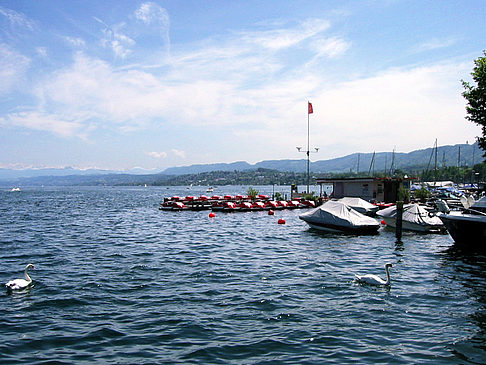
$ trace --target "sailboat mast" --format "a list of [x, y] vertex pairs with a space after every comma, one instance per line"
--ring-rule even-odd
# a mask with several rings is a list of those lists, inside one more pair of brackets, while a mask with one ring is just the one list
[[438, 181], [437, 180], [437, 158], [438, 150], [437, 143], [437, 139], [436, 137], [435, 144], [435, 160], [434, 173], [434, 177], [435, 181], [434, 182]]
[[461, 152], [461, 148], [462, 147], [458, 146], [458, 168], [460, 168], [460, 164]]
[[374, 172], [375, 154], [376, 151], [374, 151], [373, 154], [368, 174], [370, 174], [371, 171], [373, 171], [372, 177], [375, 173]]

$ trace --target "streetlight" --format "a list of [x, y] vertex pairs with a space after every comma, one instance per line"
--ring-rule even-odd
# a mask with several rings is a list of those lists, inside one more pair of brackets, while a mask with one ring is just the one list
[[[319, 149], [320, 148], [314, 148], [314, 150], [310, 151], [308, 146], [307, 150], [302, 150], [301, 151], [302, 147], [296, 147], [298, 151], [299, 152], [306, 153], [307, 155], [307, 194], [311, 193], [310, 192], [310, 153], [317, 153]], [[308, 145], [309, 147], [309, 142]]]

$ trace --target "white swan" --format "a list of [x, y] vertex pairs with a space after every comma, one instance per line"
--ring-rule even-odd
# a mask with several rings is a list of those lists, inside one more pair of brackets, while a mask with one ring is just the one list
[[8, 282], [5, 285], [8, 292], [16, 291], [25, 289], [28, 287], [32, 284], [32, 280], [31, 278], [28, 274], [28, 270], [30, 269], [34, 269], [35, 268], [33, 264], [28, 264], [25, 269], [25, 279], [15, 279]]
[[370, 284], [375, 285], [383, 285], [387, 286], [390, 285], [390, 277], [389, 268], [393, 266], [391, 263], [387, 263], [383, 266], [385, 267], [386, 275], [386, 280], [384, 280], [376, 275], [372, 274], [360, 275], [355, 275], [358, 282]]

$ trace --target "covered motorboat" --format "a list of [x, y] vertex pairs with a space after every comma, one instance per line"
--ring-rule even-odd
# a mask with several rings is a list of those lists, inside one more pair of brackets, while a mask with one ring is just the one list
[[[418, 204], [408, 204], [403, 206], [402, 225], [402, 229], [407, 230], [421, 232], [439, 232], [445, 229], [441, 220], [434, 214], [430, 213], [423, 207]], [[396, 226], [397, 206], [393, 206], [379, 211], [378, 210], [377, 215], [383, 218], [383, 219], [388, 226], [395, 228]]]
[[339, 201], [333, 201], [331, 200], [326, 202], [322, 205], [314, 209], [299, 216], [299, 218], [306, 222], [310, 227], [321, 230], [331, 232], [362, 234], [373, 234], [377, 232], [380, 226], [378, 222], [374, 219], [358, 212], [347, 205]]
[[486, 238], [486, 197], [484, 197], [473, 204], [467, 209], [463, 211], [452, 211], [447, 214], [443, 214], [439, 216], [451, 236], [456, 243], [473, 247], [485, 248]]
[[338, 200], [339, 201], [349, 206], [360, 213], [371, 216], [375, 214], [379, 209], [379, 207], [368, 202], [358, 197], [344, 197]]

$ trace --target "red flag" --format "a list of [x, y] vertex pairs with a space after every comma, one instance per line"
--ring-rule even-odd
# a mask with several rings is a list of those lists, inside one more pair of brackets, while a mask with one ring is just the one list
[[312, 103], [308, 102], [308, 114], [312, 114], [313, 112], [313, 110]]

